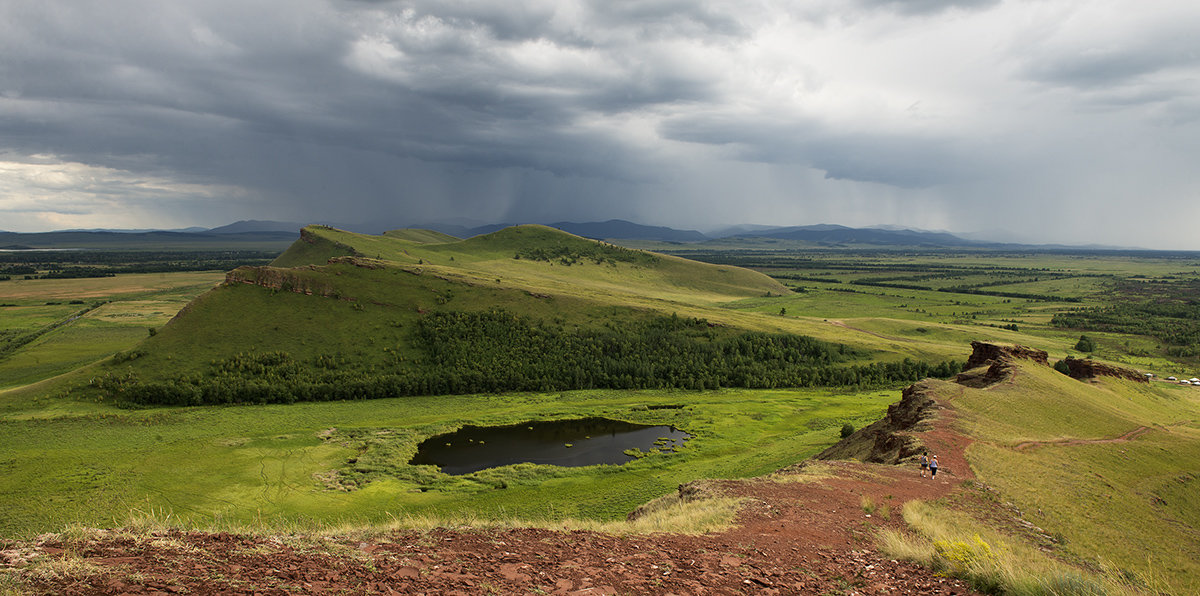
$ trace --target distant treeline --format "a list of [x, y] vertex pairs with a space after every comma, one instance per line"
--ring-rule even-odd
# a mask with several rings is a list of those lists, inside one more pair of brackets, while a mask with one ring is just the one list
[[1107, 307], [1084, 309], [1053, 315], [1051, 325], [1074, 329], [1104, 331], [1144, 335], [1156, 338], [1167, 345], [1166, 350], [1168, 355], [1178, 357], [1200, 357], [1200, 302], [1186, 303], [1168, 303], [1118, 304]]
[[228, 270], [243, 266], [265, 265], [276, 257], [277, 253], [257, 251], [190, 251], [184, 252], [156, 251], [12, 251], [0, 253], [0, 279], [18, 278], [35, 279], [62, 279], [94, 277], [105, 277], [126, 273], [152, 273], [190, 271]]
[[1077, 297], [1042, 294], [988, 290], [978, 286], [953, 286], [937, 288], [919, 285], [870, 280], [856, 280], [849, 283], [856, 285], [879, 287], [893, 289], [902, 289], [976, 295], [1044, 301], [1051, 301], [1077, 303], [1081, 302], [1081, 298]]
[[1144, 335], [1153, 337], [1166, 344], [1165, 351], [1170, 357], [1200, 357], [1200, 281], [1178, 281], [1159, 283], [1136, 280], [1121, 280], [1114, 287], [1110, 306], [1077, 309], [1055, 314], [1051, 321], [1052, 325], [1073, 329], [1103, 331]]
[[856, 272], [926, 272], [944, 274], [980, 274], [995, 275], [1007, 272], [1011, 274], [1029, 274], [1033, 272], [1052, 272], [1050, 268], [996, 266], [990, 265], [970, 265], [912, 262], [874, 262], [868, 259], [876, 258], [894, 259], [898, 256], [908, 255], [914, 258], [927, 255], [944, 257], [956, 253], [938, 252], [925, 253], [858, 251], [839, 251], [838, 254], [857, 254], [861, 257], [848, 260], [808, 256], [804, 254], [784, 251], [758, 251], [748, 250], [726, 251], [679, 250], [666, 252], [691, 259], [715, 264], [759, 268], [773, 268], [803, 270], [838, 270]]
[[[569, 331], [553, 325], [541, 325], [504, 311], [432, 313], [419, 321], [412, 333], [415, 358], [404, 358], [398, 348], [390, 370], [365, 371], [341, 358], [326, 355], [305, 362], [284, 352], [247, 353], [214, 362], [204, 375], [192, 375], [169, 381], [142, 382], [132, 373], [110, 373], [92, 380], [111, 399], [127, 405], [190, 405], [236, 403], [281, 403], [426, 395], [518, 391], [557, 391], [579, 389], [714, 389], [722, 387], [762, 388], [832, 386], [872, 387], [913, 381], [930, 376], [948, 377], [962, 370], [959, 362], [926, 363], [909, 360], [888, 363], [865, 362], [871, 355], [846, 346], [795, 335], [756, 333], [718, 333], [704, 319], [658, 317], [639, 322], [625, 321], [598, 329]], [[130, 352], [115, 359], [118, 363], [140, 356]]]

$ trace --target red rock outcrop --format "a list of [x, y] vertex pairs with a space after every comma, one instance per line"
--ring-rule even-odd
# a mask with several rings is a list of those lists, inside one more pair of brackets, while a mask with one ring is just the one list
[[996, 361], [1018, 359], [1026, 359], [1048, 366], [1048, 355], [1046, 351], [1031, 348], [1019, 345], [1005, 346], [983, 342], [975, 341], [971, 343], [973, 351], [967, 362], [965, 369], [969, 370]]
[[[955, 382], [972, 388], [983, 388], [997, 383], [1009, 378], [1014, 367], [1014, 361], [1020, 359], [1028, 360], [1048, 366], [1048, 352], [1019, 345], [1005, 346], [977, 341], [972, 343], [973, 352], [969, 358], [964, 371], [955, 378]], [[989, 367], [985, 371], [976, 370], [986, 365]]]
[[1087, 379], [1102, 376], [1113, 377], [1145, 383], [1149, 382], [1148, 378], [1141, 372], [1128, 368], [1096, 362], [1089, 359], [1079, 359], [1068, 357], [1063, 360], [1068, 368], [1070, 377], [1078, 379]]
[[832, 460], [837, 459], [856, 459], [867, 462], [894, 464], [920, 454], [923, 444], [912, 435], [927, 429], [937, 407], [935, 400], [928, 396], [928, 386], [922, 381], [903, 389], [901, 401], [890, 405], [884, 418], [860, 430], [816, 455], [814, 459]]
[[225, 284], [249, 284], [279, 291], [285, 291], [309, 295], [317, 295], [327, 297], [337, 297], [336, 292], [329, 284], [300, 274], [317, 268], [311, 265], [307, 267], [292, 269], [284, 269], [272, 267], [258, 267], [246, 266], [237, 268], [227, 273]]

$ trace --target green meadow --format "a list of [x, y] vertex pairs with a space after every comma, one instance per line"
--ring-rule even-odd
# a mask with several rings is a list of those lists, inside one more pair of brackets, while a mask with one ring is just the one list
[[194, 297], [210, 289], [224, 279], [224, 272], [185, 272], [173, 273], [128, 274], [115, 277], [68, 279], [13, 280], [0, 282], [0, 331], [0, 390], [19, 387], [70, 372], [108, 357], [118, 351], [129, 348], [148, 336], [150, 329], [161, 327]]
[[[74, 523], [105, 527], [122, 524], [133, 510], [165, 512], [196, 526], [274, 526], [345, 522], [372, 523], [420, 515], [538, 520], [619, 519], [644, 502], [674, 491], [680, 483], [703, 478], [752, 476], [767, 473], [811, 455], [837, 440], [842, 424], [865, 425], [878, 418], [897, 392], [843, 393], [824, 391], [749, 391], [732, 389], [708, 392], [671, 391], [439, 396], [329, 403], [117, 411], [0, 423], [0, 470], [1, 534], [28, 535]], [[457, 477], [442, 474], [432, 467], [407, 465], [421, 439], [468, 424], [493, 425], [602, 415], [633, 422], [674, 425], [694, 435], [677, 454], [651, 454], [624, 465], [571, 468], [522, 464]], [[649, 409], [655, 405], [681, 405], [677, 408]]]
[[[400, 523], [406, 519], [613, 520], [693, 479], [762, 475], [810, 456], [838, 440], [843, 424], [861, 427], [879, 418], [908, 381], [862, 376], [831, 386], [740, 387], [717, 360], [697, 366], [693, 356], [734, 341], [765, 359], [783, 336], [813, 338], [824, 367], [963, 361], [976, 340], [1032, 346], [1058, 358], [1087, 357], [1164, 376], [1200, 377], [1195, 293], [1200, 284], [1200, 256], [1183, 253], [1076, 253], [661, 246], [657, 255], [578, 238], [538, 226], [523, 226], [464, 241], [417, 229], [366, 236], [315, 226], [272, 263], [225, 272], [119, 273], [109, 278], [0, 280], [0, 536], [27, 536], [76, 524], [112, 527], [139, 515], [168, 516], [189, 527], [262, 529]], [[1194, 534], [1200, 527], [1195, 481], [1200, 475], [1200, 388], [1165, 383], [1077, 382], [1047, 367], [1022, 365], [1014, 382], [982, 390], [935, 382], [959, 413], [959, 425], [975, 439], [967, 455], [980, 481], [1056, 539], [1055, 556], [1086, 567], [1125, 570], [1131, 578], [1157, 577], [1179, 594], [1198, 590]], [[455, 477], [408, 463], [420, 440], [461, 427], [591, 417], [675, 426], [695, 435], [679, 453], [652, 453], [621, 466], [569, 468], [520, 464]], [[529, 346], [616, 346], [647, 329], [685, 360], [675, 384], [647, 388], [618, 375], [590, 381], [596, 386], [545, 389], [431, 392], [379, 399], [346, 399], [336, 391], [348, 379], [394, 378], [398, 371], [440, 370], [463, 377], [539, 359]], [[236, 405], [131, 407], [120, 392], [136, 386], [197, 392], [220, 384], [325, 387], [332, 400], [272, 405], [264, 396]], [[430, 321], [482, 321], [507, 339], [473, 344], [447, 343]], [[1096, 347], [1083, 353], [1076, 344], [1085, 333]], [[1134, 440], [1101, 443], [1144, 427]], [[488, 360], [475, 370], [462, 353]]]

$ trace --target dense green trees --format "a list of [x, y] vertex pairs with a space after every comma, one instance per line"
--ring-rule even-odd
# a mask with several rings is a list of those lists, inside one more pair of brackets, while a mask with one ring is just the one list
[[886, 363], [870, 362], [868, 353], [798, 335], [739, 332], [717, 328], [704, 320], [676, 316], [616, 321], [595, 329], [569, 329], [534, 321], [503, 311], [429, 313], [412, 330], [409, 358], [399, 358], [386, 370], [368, 370], [325, 354], [307, 363], [280, 351], [239, 354], [212, 362], [206, 374], [161, 382], [139, 382], [137, 378], [110, 373], [93, 381], [110, 399], [129, 404], [193, 405], [247, 402], [278, 403], [340, 399], [366, 399], [409, 395], [523, 391], [551, 391], [592, 388], [633, 389], [660, 388], [714, 389], [724, 387], [878, 386], [958, 373], [962, 364], [948, 361], [935, 365], [907, 360]]
[[1200, 354], [1200, 297], [1200, 284], [1185, 282], [1154, 284], [1124, 281], [1116, 285], [1115, 291], [1119, 299], [1110, 306], [1077, 309], [1054, 315], [1050, 324], [1064, 328], [1146, 335], [1165, 343], [1167, 355], [1178, 357], [1194, 357]]
[[521, 248], [516, 251], [513, 258], [539, 261], [554, 262], [569, 266], [584, 260], [597, 264], [624, 262], [647, 266], [658, 262], [659, 256], [643, 251], [629, 249], [610, 244], [581, 241], [568, 244], [548, 245], [537, 245]]

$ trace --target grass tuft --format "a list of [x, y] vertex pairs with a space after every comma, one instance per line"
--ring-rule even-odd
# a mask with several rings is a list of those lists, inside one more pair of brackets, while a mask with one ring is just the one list
[[143, 535], [150, 535], [184, 527], [182, 521], [172, 512], [166, 509], [150, 508], [145, 510], [135, 509], [131, 511], [123, 526], [125, 531]]
[[0, 596], [23, 596], [34, 593], [32, 589], [19, 575], [19, 571], [8, 569], [0, 570]]
[[878, 507], [871, 496], [866, 494], [862, 494], [860, 500], [860, 506], [864, 512], [869, 515], [874, 514]]
[[61, 557], [47, 557], [38, 559], [22, 571], [23, 576], [32, 580], [37, 581], [61, 583], [65, 581], [80, 581], [104, 575], [109, 571], [77, 556], [63, 556]]

